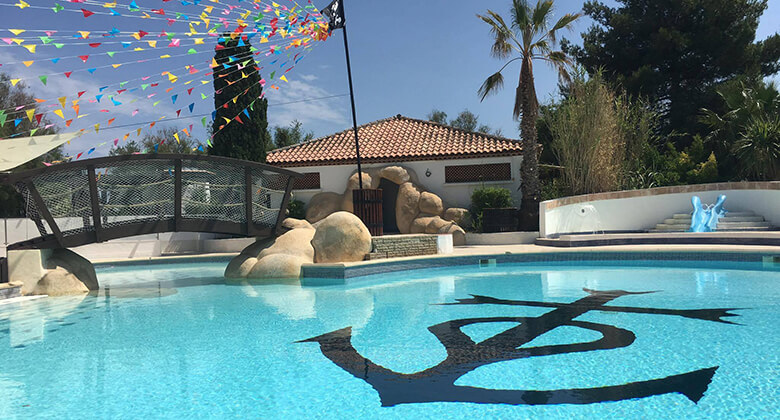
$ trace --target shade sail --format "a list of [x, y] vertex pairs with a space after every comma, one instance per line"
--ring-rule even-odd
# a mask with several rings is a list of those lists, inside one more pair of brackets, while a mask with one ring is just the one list
[[59, 134], [5, 139], [0, 140], [0, 171], [6, 171], [17, 167], [45, 154], [75, 137], [77, 133], [63, 133]]

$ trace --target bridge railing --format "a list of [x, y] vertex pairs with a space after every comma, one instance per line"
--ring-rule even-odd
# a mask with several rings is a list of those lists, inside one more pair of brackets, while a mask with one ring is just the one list
[[12, 184], [24, 196], [27, 216], [36, 222], [42, 237], [9, 246], [9, 249], [71, 247], [118, 238], [151, 233], [184, 231], [221, 233], [248, 236], [269, 236], [277, 233], [290, 199], [293, 180], [302, 176], [295, 172], [263, 164], [213, 156], [148, 154], [100, 158], [80, 161], [6, 175], [3, 181]]

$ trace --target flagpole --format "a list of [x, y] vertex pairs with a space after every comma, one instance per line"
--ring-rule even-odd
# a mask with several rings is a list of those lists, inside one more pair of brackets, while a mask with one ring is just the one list
[[[348, 77], [350, 94], [354, 136], [356, 152], [359, 186], [360, 191], [361, 189], [360, 198], [361, 204], [363, 199], [362, 192], [363, 188], [361, 162], [359, 144], [358, 130], [356, 118], [356, 110], [354, 94], [349, 51], [346, 24], [342, 26]], [[344, 6], [343, 0], [342, 0], [342, 13], [344, 13], [343, 4]]]

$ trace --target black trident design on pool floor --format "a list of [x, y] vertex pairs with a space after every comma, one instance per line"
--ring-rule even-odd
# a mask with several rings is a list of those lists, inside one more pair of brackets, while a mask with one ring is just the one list
[[[354, 376], [367, 382], [378, 392], [383, 406], [411, 403], [442, 402], [458, 402], [537, 405], [542, 404], [586, 404], [639, 398], [679, 392], [695, 403], [701, 399], [718, 367], [716, 366], [662, 378], [594, 388], [543, 390], [504, 390], [454, 385], [457, 379], [476, 368], [498, 362], [540, 356], [621, 348], [633, 343], [635, 335], [630, 331], [609, 325], [573, 320], [579, 316], [593, 310], [629, 313], [667, 315], [732, 324], [720, 318], [738, 316], [728, 312], [738, 308], [683, 310], [609, 306], [603, 305], [621, 296], [643, 294], [654, 292], [601, 291], [582, 289], [590, 295], [571, 303], [562, 303], [506, 300], [477, 295], [443, 305], [475, 305], [484, 304], [547, 307], [555, 309], [538, 317], [492, 317], [451, 320], [428, 328], [446, 348], [447, 358], [436, 366], [411, 374], [398, 373], [376, 364], [359, 354], [351, 343], [351, 326], [300, 342], [318, 342], [323, 354], [334, 363]], [[603, 338], [590, 342], [522, 348], [526, 343], [560, 326], [572, 326], [596, 331], [602, 334]], [[516, 321], [519, 325], [478, 343], [461, 331], [462, 327], [473, 324]]]

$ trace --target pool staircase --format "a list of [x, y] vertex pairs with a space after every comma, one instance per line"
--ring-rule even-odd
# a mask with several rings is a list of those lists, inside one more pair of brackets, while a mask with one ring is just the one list
[[[716, 230], [717, 232], [752, 231], [767, 231], [774, 230], [770, 223], [766, 221], [764, 217], [753, 212], [727, 212], [725, 216], [719, 219]], [[653, 233], [674, 232], [685, 232], [690, 229], [692, 216], [689, 212], [682, 214], [675, 214], [670, 218], [666, 219], [661, 223], [657, 224], [655, 228], [648, 231]]]

